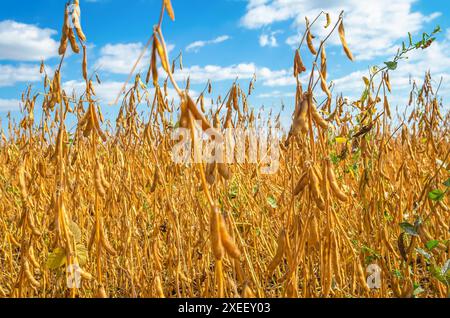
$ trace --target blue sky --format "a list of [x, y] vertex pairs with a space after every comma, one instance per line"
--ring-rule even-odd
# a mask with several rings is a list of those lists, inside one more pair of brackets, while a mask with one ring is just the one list
[[[339, 1], [317, 0], [189, 0], [172, 0], [176, 16], [175, 24], [166, 17], [163, 28], [172, 59], [182, 50], [185, 69], [175, 75], [181, 85], [190, 74], [193, 95], [202, 91], [209, 78], [213, 81], [213, 96], [224, 93], [237, 76], [245, 91], [253, 74], [257, 74], [256, 88], [250, 101], [255, 108], [264, 105], [278, 110], [282, 102], [287, 106], [286, 119], [291, 113], [295, 84], [292, 74], [294, 47], [298, 45], [306, 16], [311, 20], [322, 10], [329, 12], [335, 22], [339, 11], [344, 9], [347, 39], [356, 59], [352, 64], [345, 57], [337, 37], [331, 39], [327, 47], [329, 79], [335, 83], [335, 92], [341, 92], [351, 99], [359, 97], [363, 88], [362, 76], [367, 75], [368, 65], [381, 64], [395, 54], [396, 49], [407, 36], [408, 31], [418, 38], [422, 32], [431, 32], [437, 24], [444, 30], [430, 49], [412, 54], [409, 60], [403, 61], [390, 78], [395, 90], [390, 98], [392, 104], [402, 110], [408, 97], [409, 78], [421, 80], [425, 71], [430, 70], [435, 81], [444, 80], [440, 91], [444, 101], [450, 97], [450, 1], [438, 0], [345, 0]], [[4, 118], [8, 111], [18, 117], [20, 93], [31, 83], [35, 92], [41, 91], [42, 79], [38, 73], [40, 61], [43, 57], [50, 68], [58, 64], [57, 51], [63, 16], [64, 0], [40, 0], [36, 1], [4, 1], [0, 13], [0, 118]], [[98, 68], [102, 83], [96, 90], [106, 113], [113, 117], [119, 107], [106, 105], [113, 100], [142, 47], [151, 34], [153, 24], [157, 21], [161, 4], [159, 0], [80, 0], [83, 28], [88, 38], [89, 56], [89, 72]], [[69, 91], [82, 89], [81, 56], [71, 55], [64, 64], [63, 75], [64, 88]], [[311, 55], [305, 47], [301, 52], [305, 61], [310, 63]], [[323, 34], [323, 21], [313, 31], [317, 36]], [[146, 73], [149, 57], [138, 68]]]

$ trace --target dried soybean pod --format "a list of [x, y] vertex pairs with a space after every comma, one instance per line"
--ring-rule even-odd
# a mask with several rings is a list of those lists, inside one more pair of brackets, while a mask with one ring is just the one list
[[187, 102], [187, 109], [191, 112], [194, 117], [195, 120], [200, 121], [201, 121], [202, 125], [202, 129], [205, 131], [209, 129], [214, 129], [203, 114], [199, 111], [196, 105], [190, 96], [186, 93], [185, 92], [184, 97]]
[[278, 236], [277, 243], [277, 250], [275, 255], [268, 267], [267, 271], [269, 277], [271, 276], [273, 272], [276, 268], [281, 262], [284, 254], [285, 253], [286, 243], [286, 232], [283, 228]]
[[[317, 110], [316, 106], [313, 104], [310, 106], [312, 110], [312, 116], [315, 123], [320, 127], [325, 130], [327, 130], [329, 126], [328, 122], [321, 116]], [[331, 93], [330, 94], [331, 96]]]
[[386, 94], [384, 97], [384, 108], [386, 112], [386, 114], [390, 119], [391, 117], [391, 112], [389, 103]]
[[217, 166], [219, 174], [226, 180], [229, 180], [231, 177], [231, 175], [229, 167], [224, 163], [218, 163]]
[[30, 261], [32, 266], [36, 268], [40, 268], [40, 266], [35, 257], [34, 254], [32, 247], [29, 248], [31, 249], [29, 249], [27, 254], [28, 254], [27, 256], [29, 260]]
[[324, 28], [328, 28], [331, 24], [331, 18], [329, 13], [326, 13], [326, 26], [325, 24]]
[[83, 279], [90, 281], [94, 278], [93, 277], [90, 273], [83, 270], [84, 269], [79, 268], [78, 271], [78, 272]]
[[357, 262], [357, 276], [360, 283], [363, 288], [366, 292], [369, 292], [370, 290], [367, 284], [366, 277], [364, 273], [363, 267], [362, 267], [361, 263], [357, 260], [354, 261]]
[[327, 162], [327, 175], [331, 188], [333, 192], [340, 201], [345, 202], [348, 200], [348, 199], [344, 192], [339, 188], [335, 174], [330, 161], [328, 159]]
[[103, 186], [101, 177], [100, 172], [99, 165], [97, 164], [95, 171], [95, 184], [97, 192], [103, 197], [106, 197], [106, 192]]
[[153, 84], [155, 87], [158, 86], [158, 74], [156, 56], [157, 52], [155, 40], [156, 38], [154, 35], [154, 40], [152, 44], [151, 62], [150, 66], [152, 74]]
[[201, 110], [203, 113], [207, 113], [206, 112], [204, 101], [204, 95], [203, 92], [200, 96], [200, 102]]
[[86, 37], [83, 32], [80, 21], [81, 17], [81, 12], [79, 4], [79, 0], [74, 0], [74, 5], [72, 15], [72, 19], [73, 25], [75, 29], [79, 39], [83, 42], [87, 41], [86, 40]]
[[163, 47], [159, 42], [157, 34], [155, 32], [154, 37], [154, 44], [155, 46], [161, 61], [161, 65], [162, 65], [164, 70], [168, 73], [170, 73], [169, 64], [167, 59], [167, 55]]
[[106, 179], [104, 174], [104, 170], [102, 164], [99, 163], [99, 167], [100, 173], [101, 182], [104, 188], [108, 189], [112, 186], [110, 184]]
[[397, 242], [400, 253], [402, 257], [405, 262], [408, 260], [407, 252], [404, 241], [405, 233], [406, 232], [402, 232], [399, 236]]
[[224, 250], [220, 234], [220, 214], [216, 206], [211, 209], [210, 222], [210, 230], [212, 249], [214, 255], [216, 260], [220, 260], [223, 258], [224, 254]]
[[171, 0], [164, 0], [164, 4], [168, 14], [172, 21], [176, 20], [175, 19], [175, 16], [173, 8], [171, 2]]
[[157, 293], [157, 297], [160, 298], [165, 298], [161, 281], [160, 274], [156, 275], [154, 285], [155, 283], [155, 289]]
[[215, 181], [215, 173], [216, 163], [214, 162], [212, 163], [208, 163], [206, 167], [206, 178], [207, 182], [211, 185], [213, 185]]
[[160, 250], [159, 244], [159, 240], [157, 239], [156, 238], [152, 246], [152, 251], [155, 262], [155, 267], [158, 272], [162, 271], [162, 264]]
[[103, 285], [100, 285], [97, 290], [96, 298], [100, 298], [98, 299], [104, 298], [108, 298], [106, 291]]
[[294, 195], [295, 196], [301, 193], [308, 184], [309, 183], [308, 174], [306, 171], [301, 177], [296, 186], [293, 193]]
[[66, 6], [65, 11], [64, 20], [63, 25], [62, 34], [60, 42], [59, 50], [58, 51], [59, 55], [64, 55], [66, 52], [68, 44], [69, 38], [69, 16], [68, 9]]
[[308, 28], [307, 35], [307, 45], [310, 51], [314, 56], [317, 55], [317, 52], [315, 48], [314, 47], [313, 42], [313, 38], [311, 33], [309, 29]]
[[91, 231], [90, 237], [88, 243], [88, 251], [91, 251], [92, 249], [92, 247], [96, 237], [96, 224], [94, 223], [93, 229]]
[[93, 119], [94, 127], [96, 131], [103, 141], [104, 142], [108, 141], [107, 140], [107, 137], [105, 133], [102, 131], [98, 117], [97, 111], [96, 111], [94, 106], [92, 105], [91, 115]]
[[22, 196], [25, 201], [28, 200], [28, 192], [26, 184], [25, 171], [24, 163], [22, 163], [19, 168], [19, 183]]
[[309, 128], [309, 123], [307, 119], [307, 115], [309, 106], [309, 104], [306, 98], [304, 98], [302, 102], [300, 104], [299, 114], [298, 118], [298, 122], [300, 126], [301, 132], [305, 134], [309, 131], [310, 127]]
[[33, 215], [31, 214], [30, 210], [26, 212], [26, 216], [28, 224], [33, 234], [33, 235], [37, 236], [41, 236], [42, 234], [37, 228], [35, 224]]
[[[44, 60], [42, 60], [40, 66], [40, 74], [43, 74], [45, 70], [45, 67]], [[45, 80], [44, 82], [46, 82]]]
[[87, 62], [87, 56], [86, 47], [87, 46], [83, 45], [83, 58], [82, 67], [83, 77], [85, 80], [86, 82], [88, 79]]
[[391, 91], [391, 86], [389, 77], [389, 73], [387, 72], [386, 71], [384, 78], [385, 83], [387, 88], [390, 93]]
[[226, 227], [226, 222], [222, 214], [219, 219], [219, 225], [220, 235], [221, 241], [225, 250], [231, 257], [235, 259], [239, 259], [241, 255], [241, 253], [232, 238], [229, 234]]
[[94, 122], [93, 117], [91, 113], [91, 107], [89, 107], [87, 112], [86, 115], [87, 117], [88, 115], [87, 122], [87, 123], [83, 131], [83, 136], [87, 138], [90, 134], [94, 128]]
[[320, 71], [325, 82], [327, 78], [327, 61], [325, 45], [323, 43], [321, 51], [321, 66]]
[[322, 197], [319, 186], [320, 184], [319, 179], [314, 169], [311, 165], [309, 174], [310, 178], [310, 186], [313, 197], [319, 209], [323, 210], [325, 206], [325, 203]]
[[350, 60], [353, 61], [353, 55], [348, 46], [345, 36], [345, 31], [344, 27], [343, 20], [342, 20], [339, 26], [338, 31], [341, 42], [345, 53]]
[[414, 286], [413, 282], [411, 278], [409, 278], [409, 279], [405, 281], [405, 284], [402, 291], [401, 298], [412, 298], [414, 290]]
[[112, 256], [116, 256], [117, 254], [117, 253], [113, 247], [111, 245], [107, 239], [105, 235], [103, 227], [102, 227], [100, 231], [100, 240], [102, 245], [108, 253], [112, 255]]
[[23, 263], [23, 270], [26, 276], [29, 281], [34, 287], [39, 288], [41, 285], [34, 277], [30, 269], [29, 264], [27, 260], [26, 259]]
[[255, 294], [253, 292], [247, 284], [246, 284], [243, 290], [243, 298], [256, 298]]
[[309, 229], [309, 234], [308, 243], [311, 247], [316, 248], [318, 248], [318, 245], [320, 241], [319, 227], [317, 217], [314, 215], [312, 215], [311, 218], [311, 225]]
[[306, 71], [306, 67], [305, 67], [301, 58], [300, 52], [299, 49], [297, 49], [295, 54], [294, 63], [294, 77], [296, 77], [303, 72]]
[[151, 193], [154, 193], [158, 184], [159, 180], [159, 170], [160, 169], [156, 168], [154, 174], [154, 176], [152, 184], [150, 190]]
[[75, 34], [72, 28], [69, 28], [68, 35], [69, 40], [71, 45], [72, 51], [76, 54], [80, 53], [80, 49], [76, 41], [76, 39]]

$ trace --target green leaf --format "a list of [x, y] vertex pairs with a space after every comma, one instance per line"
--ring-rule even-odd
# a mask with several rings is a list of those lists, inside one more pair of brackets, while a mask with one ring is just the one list
[[388, 62], [383, 63], [388, 67], [389, 70], [396, 70], [398, 64], [396, 63], [398, 62], [392, 61]]
[[332, 153], [331, 155], [330, 153], [330, 158], [333, 164], [335, 165], [339, 163], [341, 159], [336, 154]]
[[442, 201], [444, 197], [444, 192], [438, 189], [431, 191], [428, 195], [429, 198], [434, 201]]
[[410, 32], [408, 32], [409, 42], [410, 47], [413, 43], [412, 36]]
[[431, 240], [429, 241], [425, 244], [427, 249], [431, 251], [432, 250], [439, 244], [439, 241], [437, 240]]
[[238, 193], [238, 188], [237, 184], [232, 184], [232, 186], [230, 188], [228, 195], [230, 199], [235, 199], [237, 197]]
[[449, 275], [450, 273], [450, 258], [449, 261], [448, 259], [442, 268], [441, 271], [443, 275]]
[[438, 24], [433, 31], [432, 33], [435, 34], [441, 32], [441, 28]]
[[420, 248], [416, 248], [416, 251], [423, 256], [428, 260], [430, 260], [432, 256], [427, 252], [424, 250]]
[[392, 271], [393, 275], [394, 275], [398, 278], [402, 278], [403, 277], [402, 273], [399, 269], [395, 269], [394, 271], [393, 269], [393, 273]]
[[52, 270], [57, 269], [64, 265], [66, 263], [65, 250], [63, 249], [58, 247], [49, 254], [47, 260], [46, 264], [47, 268], [48, 268]]
[[444, 185], [447, 187], [450, 187], [450, 178], [446, 180], [443, 184]]
[[278, 205], [276, 200], [273, 196], [269, 196], [267, 199], [268, 204], [274, 209], [278, 208]]
[[440, 281], [441, 282], [445, 284], [447, 283], [447, 281], [445, 275], [443, 275], [442, 270], [438, 267], [440, 266], [432, 265], [430, 267], [430, 271], [433, 277]]
[[420, 286], [418, 286], [418, 287], [414, 289], [413, 295], [415, 296], [419, 295], [419, 294], [424, 292], [425, 290]]
[[418, 236], [418, 235], [417, 231], [415, 227], [409, 223], [405, 222], [399, 224], [400, 226], [405, 232], [406, 233], [412, 236]]
[[69, 229], [73, 236], [74, 236], [75, 242], [80, 242], [82, 238], [81, 230], [80, 229], [78, 225], [74, 222], [70, 220], [68, 223], [68, 225]]
[[76, 246], [76, 252], [78, 260], [80, 266], [82, 266], [86, 264], [88, 259], [88, 251], [86, 247], [82, 244], [81, 243], [77, 243]]
[[364, 103], [366, 100], [368, 96], [369, 92], [369, 88], [366, 88], [363, 93], [361, 97], [361, 103]]
[[388, 211], [386, 211], [384, 212], [384, 216], [386, 220], [386, 221], [390, 222], [394, 221], [393, 220], [392, 214], [391, 216]]
[[379, 258], [382, 256], [379, 253], [367, 246], [363, 245], [361, 249], [363, 253], [364, 252], [369, 254], [373, 257], [375, 258]]
[[257, 184], [253, 186], [253, 195], [254, 195], [259, 191], [260, 187], [260, 186], [261, 185]]

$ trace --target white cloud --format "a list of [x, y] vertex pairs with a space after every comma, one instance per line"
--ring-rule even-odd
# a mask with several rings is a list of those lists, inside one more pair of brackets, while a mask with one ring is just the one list
[[226, 66], [211, 65], [201, 66], [195, 65], [191, 67], [187, 67], [182, 70], [179, 70], [173, 75], [177, 81], [185, 81], [189, 76], [191, 82], [195, 84], [205, 83], [209, 80], [216, 82], [239, 79], [252, 79], [255, 73], [258, 81], [261, 80], [264, 86], [282, 86], [293, 85], [295, 84], [295, 80], [290, 70], [272, 70], [266, 67], [259, 67], [252, 63], [242, 63], [234, 65]]
[[293, 97], [295, 96], [295, 92], [284, 92], [277, 90], [272, 91], [266, 93], [262, 93], [257, 96], [259, 98], [278, 98], [289, 97]]
[[[101, 48], [100, 52], [100, 56], [95, 63], [95, 67], [99, 69], [100, 72], [104, 71], [115, 74], [129, 74], [133, 65], [141, 53], [144, 46], [141, 42], [136, 43], [130, 43], [108, 44]], [[144, 56], [141, 60], [136, 70], [138, 72], [146, 71], [149, 65], [150, 53], [151, 48], [148, 48]], [[169, 54], [174, 49], [175, 45], [168, 44], [167, 49]]]
[[[304, 31], [304, 17], [308, 16], [311, 20], [322, 10], [330, 12], [333, 21], [337, 20], [338, 15], [341, 10], [345, 10], [345, 22], [347, 39], [350, 46], [357, 59], [362, 60], [393, 53], [397, 40], [407, 37], [407, 32], [415, 33], [422, 30], [425, 24], [436, 18], [440, 13], [433, 13], [427, 16], [419, 12], [413, 11], [412, 4], [417, 0], [400, 0], [396, 1], [388, 0], [369, 1], [351, 0], [334, 1], [286, 0], [249, 0], [246, 15], [241, 19], [241, 23], [245, 28], [255, 29], [270, 25], [277, 22], [286, 21], [291, 21], [299, 33]], [[324, 21], [313, 28], [313, 33], [323, 36], [328, 31], [323, 28]], [[335, 36], [330, 38], [331, 43], [339, 45], [339, 37]], [[295, 38], [288, 38], [288, 44], [298, 43]]]
[[55, 30], [39, 28], [38, 26], [16, 22], [11, 20], [7, 20], [3, 21], [0, 21], [0, 60], [31, 61], [38, 61], [42, 59], [46, 59], [57, 56], [58, 43], [51, 37], [57, 33]]
[[0, 65], [0, 87], [10, 87], [15, 85], [16, 83], [23, 82], [29, 83], [38, 81], [42, 79], [42, 75], [39, 72], [39, 65], [22, 64], [17, 66], [9, 65]]
[[[425, 72], [430, 71], [434, 84], [433, 86], [436, 90], [441, 77], [443, 78], [440, 90], [440, 95], [446, 99], [450, 99], [450, 57], [448, 53], [450, 50], [450, 40], [446, 40], [433, 43], [430, 47], [425, 50], [419, 50], [411, 52], [408, 59], [399, 61], [398, 68], [390, 73], [390, 81], [393, 90], [389, 97], [393, 105], [405, 106], [409, 98], [409, 91], [411, 88], [411, 81], [415, 80], [417, 84], [421, 84], [424, 78]], [[336, 86], [335, 91], [344, 93], [354, 98], [359, 98], [363, 90], [364, 86], [361, 76], [368, 76], [367, 70], [359, 70], [342, 77], [334, 80]]]
[[19, 110], [20, 101], [15, 99], [1, 99], [0, 97], [0, 112], [14, 111]]
[[200, 48], [205, 47], [203, 46], [214, 44], [218, 44], [226, 41], [230, 39], [231, 37], [227, 35], [222, 35], [212, 40], [204, 41], [196, 41], [190, 44], [186, 47], [186, 51], [189, 52], [193, 51], [194, 52], [198, 52]]
[[280, 33], [279, 31], [275, 31], [268, 34], [266, 33], [261, 34], [259, 38], [259, 43], [261, 47], [267, 47], [265, 46], [272, 47], [276, 47], [278, 46], [278, 42], [276, 36], [279, 32]]
[[[98, 100], [103, 106], [107, 107], [109, 104], [114, 102], [122, 88], [124, 83], [120, 81], [105, 81], [101, 83], [103, 84], [94, 83], [94, 88], [96, 95], [94, 98]], [[74, 80], [63, 83], [63, 87], [65, 91], [69, 94], [75, 92], [76, 96], [80, 96], [85, 91], [86, 85], [84, 81], [75, 81]], [[169, 99], [180, 100], [175, 90], [171, 88], [168, 88], [168, 93]], [[190, 92], [192, 96], [198, 95], [196, 92], [191, 90]], [[154, 92], [154, 88], [150, 88], [148, 93], [153, 94]], [[128, 90], [131, 86], [131, 84], [128, 84], [126, 90]], [[119, 105], [122, 100], [123, 95], [119, 100]]]

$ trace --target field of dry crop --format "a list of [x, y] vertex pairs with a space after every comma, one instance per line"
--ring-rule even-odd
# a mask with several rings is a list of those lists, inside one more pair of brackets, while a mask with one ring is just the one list
[[[23, 117], [20, 123], [9, 122], [1, 134], [0, 149], [0, 297], [416, 297], [448, 297], [450, 284], [449, 229], [449, 114], [442, 112], [443, 106], [428, 74], [411, 88], [410, 100], [403, 114], [391, 112], [389, 102], [391, 87], [389, 75], [409, 51], [428, 48], [434, 40], [430, 37], [408, 43], [385, 67], [373, 68], [364, 79], [366, 86], [360, 100], [350, 103], [330, 90], [327, 80], [326, 38], [315, 48], [309, 28], [314, 23], [324, 24], [329, 33], [338, 32], [349, 61], [354, 58], [346, 43], [343, 14], [333, 22], [325, 12], [307, 24], [307, 31], [294, 58], [293, 77], [309, 74], [309, 82], [298, 82], [290, 132], [284, 136], [280, 146], [279, 171], [265, 176], [255, 163], [228, 164], [224, 163], [182, 165], [173, 163], [171, 153], [175, 142], [169, 137], [176, 126], [194, 130], [195, 120], [200, 121], [204, 130], [258, 125], [258, 113], [250, 108], [247, 101], [254, 84], [234, 84], [226, 96], [216, 97], [212, 106], [204, 106], [211, 84], [198, 99], [191, 99], [188, 88], [180, 88], [172, 76], [182, 66], [180, 56], [172, 64], [167, 55], [162, 26], [165, 15], [173, 19], [175, 14], [169, 0], [165, 0], [160, 19], [149, 42], [151, 60], [148, 74], [135, 76], [134, 84], [121, 95], [120, 112], [114, 127], [106, 125], [91, 82], [101, 80], [97, 74], [89, 74], [86, 47], [89, 30], [85, 35], [79, 22], [80, 8], [77, 0], [71, 10], [66, 9], [60, 52], [62, 66], [68, 50], [84, 56], [81, 68], [86, 84], [85, 92], [80, 96], [68, 95], [61, 87], [61, 66], [49, 74], [43, 62], [40, 73], [45, 74], [44, 93], [34, 95], [30, 89], [23, 94]], [[167, 87], [173, 87], [180, 97], [177, 104], [168, 98]], [[316, 57], [314, 65], [303, 65], [301, 55], [312, 54]], [[68, 288], [74, 276], [82, 278], [80, 288]], [[66, 124], [69, 117], [75, 118], [76, 129], [70, 132]], [[149, 105], [143, 117], [137, 111], [137, 104]], [[280, 114], [273, 114], [269, 121], [280, 126]], [[198, 146], [197, 135], [193, 134], [193, 147]], [[42, 116], [34, 116], [37, 108], [42, 109]], [[155, 94], [149, 94], [150, 85], [155, 87]], [[158, 73], [159, 62], [165, 71]]]

